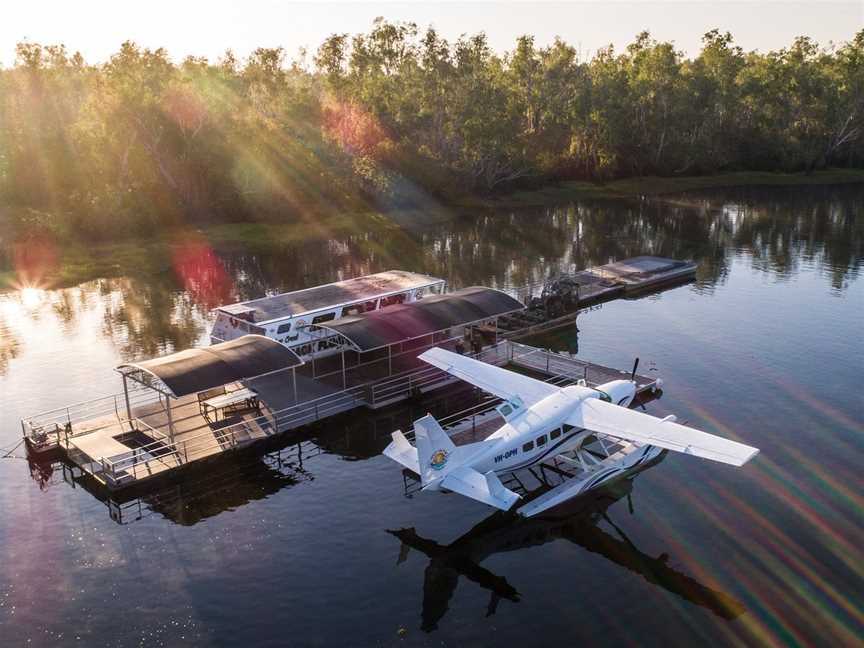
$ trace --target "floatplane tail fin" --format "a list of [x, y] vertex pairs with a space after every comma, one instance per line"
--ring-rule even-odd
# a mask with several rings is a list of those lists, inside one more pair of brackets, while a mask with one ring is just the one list
[[427, 415], [415, 421], [416, 448], [409, 443], [401, 431], [393, 432], [393, 442], [384, 450], [384, 454], [420, 476], [424, 488], [449, 490], [503, 510], [509, 510], [520, 496], [504, 486], [492, 470], [485, 475], [464, 464], [479, 451], [498, 442], [490, 440], [460, 446], [456, 446], [433, 416]]
[[676, 423], [668, 419], [661, 419], [593, 398], [584, 400], [581, 405], [567, 421], [568, 424], [620, 438], [643, 443], [736, 466], [743, 466], [760, 451], [753, 447]]

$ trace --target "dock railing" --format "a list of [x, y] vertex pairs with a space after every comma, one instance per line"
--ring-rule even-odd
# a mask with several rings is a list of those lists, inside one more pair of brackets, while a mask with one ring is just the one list
[[266, 410], [260, 416], [217, 429], [207, 428], [199, 434], [175, 440], [139, 420], [139, 424], [146, 426], [148, 435], [158, 436], [159, 440], [102, 459], [99, 463], [103, 479], [113, 486], [122, 485], [125, 481], [138, 479], [139, 475], [152, 474], [151, 463], [174, 467], [214, 454], [221, 450], [238, 448], [259, 439], [250, 436], [250, 430], [272, 427], [272, 434], [282, 432], [315, 422], [365, 403], [363, 388], [357, 387], [271, 412]]
[[[139, 418], [129, 419], [119, 414], [123, 395], [108, 397], [44, 413], [39, 421], [64, 420], [72, 424], [64, 425], [57, 434], [70, 430], [75, 421], [74, 413], [78, 411], [107, 410], [117, 415], [108, 422], [112, 425], [126, 424], [150, 437], [153, 441], [94, 462], [87, 469], [100, 475], [109, 486], [119, 486], [131, 481], [216, 454], [220, 451], [241, 447], [265, 437], [300, 427], [352, 409], [360, 405], [377, 406], [398, 400], [419, 391], [426, 391], [443, 386], [454, 380], [450, 375], [434, 367], [423, 366], [372, 384], [361, 385], [272, 411], [265, 405], [260, 414], [223, 427], [206, 426], [193, 435], [186, 434], [180, 439], [173, 439], [162, 429], [154, 428]], [[506, 340], [481, 350], [480, 360], [497, 365], [511, 363], [540, 370], [552, 375], [549, 381], [557, 384], [575, 381], [583, 377], [582, 367], [589, 364], [574, 358]], [[485, 400], [472, 408], [455, 413], [441, 420], [445, 428], [465, 428], [461, 425], [469, 416], [473, 426], [483, 417], [494, 416], [492, 410], [498, 401], [494, 398]], [[94, 427], [88, 426], [87, 433]]]
[[[425, 365], [372, 384], [367, 403], [372, 407], [378, 407], [413, 394], [430, 390], [458, 380], [437, 367]], [[509, 361], [509, 342], [502, 341], [483, 349], [479, 354], [466, 354], [466, 356], [481, 360], [490, 364], [501, 365]]]
[[[50, 444], [58, 444], [62, 438], [72, 438], [79, 434], [88, 433], [98, 428], [89, 427], [85, 430], [75, 430], [74, 426], [79, 423], [113, 415], [116, 417], [104, 425], [113, 425], [128, 419], [124, 393], [119, 393], [87, 400], [38, 413], [22, 420], [22, 429], [24, 436], [32, 441], [44, 439]], [[148, 404], [158, 400], [158, 394], [150, 390], [142, 389], [129, 389], [129, 402], [131, 407]]]

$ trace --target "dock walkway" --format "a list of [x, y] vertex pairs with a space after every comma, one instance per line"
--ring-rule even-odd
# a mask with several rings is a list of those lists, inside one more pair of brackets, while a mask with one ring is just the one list
[[[168, 413], [160, 399], [134, 404], [131, 418], [121, 416], [118, 411], [76, 421], [70, 408], [64, 410], [68, 420], [66, 425], [57, 427], [59, 447], [69, 459], [110, 489], [124, 488], [171, 472], [176, 469], [360, 407], [376, 408], [450, 385], [458, 380], [445, 372], [425, 364], [419, 368], [369, 384], [350, 387], [311, 398], [299, 391], [296, 399], [290, 374], [274, 374], [229, 386], [233, 389], [253, 388], [259, 395], [259, 408], [238, 412], [217, 421], [204, 416], [196, 396], [172, 400], [171, 415], [175, 433], [170, 435]], [[483, 350], [477, 359], [500, 366], [510, 365], [562, 383], [585, 378], [591, 385], [625, 377], [627, 373], [561, 354], [504, 340]], [[657, 382], [645, 376], [637, 376], [638, 390], [653, 389]], [[32, 418], [27, 424], [34, 428], [41, 423]], [[473, 430], [478, 429], [475, 416]]]

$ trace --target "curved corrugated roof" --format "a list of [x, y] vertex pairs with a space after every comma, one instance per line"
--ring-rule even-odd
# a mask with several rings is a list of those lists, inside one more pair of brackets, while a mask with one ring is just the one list
[[304, 363], [292, 350], [269, 338], [258, 335], [246, 335], [233, 340], [205, 347], [185, 350], [161, 357], [139, 362], [121, 364], [116, 368], [123, 373], [138, 370], [157, 378], [177, 397], [193, 394], [234, 382], [287, 369]]
[[429, 296], [418, 302], [389, 306], [377, 311], [341, 318], [319, 326], [339, 334], [351, 342], [358, 351], [369, 351], [407, 340], [442, 331], [455, 326], [469, 324], [523, 309], [524, 305], [513, 297], [498, 290], [484, 287], [469, 287], [443, 295]]

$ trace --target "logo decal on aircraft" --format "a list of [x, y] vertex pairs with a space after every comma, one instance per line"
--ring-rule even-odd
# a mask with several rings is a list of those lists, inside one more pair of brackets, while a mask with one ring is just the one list
[[448, 458], [449, 453], [443, 449], [439, 449], [434, 452], [431, 456], [430, 460], [430, 464], [433, 469], [438, 470], [442, 469], [446, 465]]

